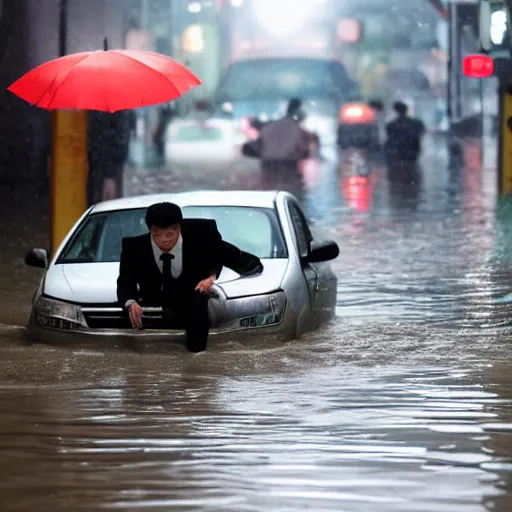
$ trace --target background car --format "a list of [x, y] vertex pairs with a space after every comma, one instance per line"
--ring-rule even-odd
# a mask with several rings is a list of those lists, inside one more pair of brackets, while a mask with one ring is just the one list
[[379, 124], [379, 116], [376, 110], [372, 107], [362, 102], [340, 106], [339, 110], [337, 143], [340, 149], [361, 149], [373, 152], [379, 151], [384, 143], [384, 139], [382, 135], [382, 130]]
[[231, 121], [226, 119], [199, 115], [195, 115], [185, 118], [177, 118], [169, 123], [165, 141], [165, 158], [166, 162], [173, 164], [173, 171], [178, 166], [192, 167], [196, 173], [198, 168], [206, 166], [209, 173], [216, 168], [223, 170], [232, 168], [228, 165], [237, 159], [239, 155], [237, 148], [237, 133]]
[[356, 138], [366, 144], [377, 144], [371, 137], [378, 137], [374, 119], [369, 121], [365, 115], [358, 115], [361, 110], [347, 109], [351, 105], [361, 106], [363, 100], [360, 86], [347, 72], [340, 61], [321, 57], [254, 57], [236, 61], [226, 70], [212, 99], [208, 121], [201, 121], [216, 127], [217, 140], [205, 141], [206, 132], [201, 130], [201, 122], [196, 119], [176, 119], [169, 126], [167, 138], [167, 157], [170, 162], [182, 163], [186, 152], [193, 159], [193, 148], [197, 149], [192, 140], [186, 145], [179, 135], [189, 129], [190, 121], [196, 125], [196, 131], [204, 154], [209, 154], [209, 147], [214, 160], [235, 157], [231, 150], [223, 149], [233, 143], [237, 149], [247, 142], [247, 127], [253, 122], [265, 123], [285, 116], [288, 101], [295, 96], [301, 98], [306, 116], [303, 126], [306, 130], [317, 135], [321, 148], [336, 148], [337, 144], [349, 136], [351, 142]]
[[161, 329], [161, 309], [151, 308], [144, 309], [146, 330], [140, 332], [131, 330], [125, 314], [117, 302], [116, 289], [122, 238], [147, 232], [144, 218], [147, 207], [156, 202], [171, 201], [181, 205], [185, 217], [215, 219], [223, 239], [261, 258], [265, 268], [260, 275], [244, 278], [225, 267], [215, 285], [215, 298], [211, 301], [210, 316], [214, 334], [243, 330], [245, 334], [268, 334], [287, 340], [318, 327], [334, 315], [336, 299], [336, 278], [328, 261], [337, 257], [339, 249], [335, 242], [314, 238], [303, 211], [294, 197], [284, 192], [207, 191], [134, 197], [101, 203], [90, 208], [71, 230], [48, 265], [46, 250], [33, 249], [26, 256], [26, 264], [46, 269], [34, 299], [28, 332], [37, 339], [53, 341], [57, 334], [74, 335], [87, 334], [157, 336], [184, 335], [179, 331], [165, 331]]

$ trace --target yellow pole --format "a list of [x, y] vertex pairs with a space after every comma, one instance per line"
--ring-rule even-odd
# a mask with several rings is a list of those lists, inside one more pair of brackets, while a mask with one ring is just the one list
[[53, 147], [51, 163], [51, 203], [50, 207], [51, 229], [50, 245], [52, 257], [71, 228], [87, 208], [87, 177], [88, 169], [87, 146], [87, 111], [58, 110], [53, 113]]
[[512, 102], [512, 95], [506, 86], [500, 89], [500, 122], [499, 153], [499, 193], [500, 197], [509, 196], [512, 192]]

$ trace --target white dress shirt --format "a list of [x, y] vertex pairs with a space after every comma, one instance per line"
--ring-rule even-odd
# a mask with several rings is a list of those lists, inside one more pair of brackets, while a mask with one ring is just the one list
[[[180, 234], [177, 242], [170, 252], [168, 253], [173, 255], [174, 257], [171, 261], [171, 273], [173, 278], [177, 278], [181, 275], [182, 271], [183, 261], [182, 257], [183, 255], [183, 242], [182, 235]], [[163, 272], [163, 261], [159, 258], [166, 251], [162, 251], [156, 244], [151, 237], [151, 242], [154, 258], [157, 265], [161, 273]], [[125, 307], [129, 308], [132, 303], [136, 302], [135, 300], [131, 299], [125, 303]]]
[[[183, 262], [182, 258], [183, 248], [183, 242], [181, 234], [180, 234], [177, 242], [170, 252], [168, 253], [173, 255], [174, 257], [171, 261], [171, 272], [173, 277], [177, 278], [181, 275]], [[151, 237], [151, 242], [155, 261], [161, 273], [163, 272], [163, 261], [159, 258], [164, 252], [156, 244]]]

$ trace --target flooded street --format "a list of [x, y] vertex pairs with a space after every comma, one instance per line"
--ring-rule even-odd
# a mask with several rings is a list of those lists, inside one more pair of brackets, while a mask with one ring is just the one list
[[[111, 349], [100, 342], [88, 347], [28, 346], [17, 336], [0, 335], [0, 349], [3, 370], [0, 379], [0, 504], [2, 510], [129, 510], [196, 511], [479, 512], [509, 512], [512, 508], [512, 370], [510, 341], [512, 305], [493, 303], [512, 290], [512, 279], [500, 225], [495, 214], [495, 173], [476, 170], [448, 171], [442, 143], [430, 140], [416, 185], [389, 182], [381, 169], [369, 211], [349, 212], [334, 166], [322, 161], [308, 176], [307, 210], [319, 227], [340, 244], [341, 256], [332, 264], [338, 276], [337, 318], [330, 325], [299, 340], [278, 346], [240, 340], [211, 342], [207, 351], [193, 356], [177, 343], [165, 353]], [[1, 300], [8, 305], [0, 323], [23, 323], [39, 273], [22, 265], [23, 246], [8, 250], [11, 273], [3, 268]], [[166, 187], [176, 177], [158, 175], [128, 180], [128, 192]], [[25, 231], [15, 227], [3, 233], [5, 244]], [[214, 175], [207, 189], [223, 181]], [[39, 239], [24, 239], [24, 243], [41, 243]]]

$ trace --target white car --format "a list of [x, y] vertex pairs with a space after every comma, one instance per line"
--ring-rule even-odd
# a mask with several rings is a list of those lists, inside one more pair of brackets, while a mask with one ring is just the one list
[[207, 164], [210, 171], [212, 166], [218, 167], [222, 170], [230, 170], [229, 165], [241, 157], [238, 148], [242, 141], [236, 124], [230, 120], [215, 117], [204, 119], [190, 117], [173, 119], [167, 127], [165, 141], [165, 158], [166, 162], [175, 166], [186, 165], [184, 166]]
[[268, 334], [287, 341], [318, 327], [335, 315], [337, 279], [328, 262], [338, 256], [339, 248], [334, 241], [313, 239], [310, 228], [303, 211], [294, 197], [286, 192], [200, 191], [174, 194], [145, 195], [100, 203], [87, 210], [68, 234], [50, 262], [46, 249], [32, 249], [25, 257], [26, 264], [46, 269], [34, 297], [28, 332], [32, 339], [53, 342], [61, 335], [70, 341], [75, 337], [98, 335], [115, 337], [150, 337], [163, 340], [184, 335], [183, 331], [170, 331], [159, 328], [161, 308], [145, 308], [146, 328], [142, 331], [133, 331], [117, 298], [116, 289], [122, 238], [146, 233], [145, 214], [147, 207], [156, 202], [169, 201], [180, 205], [185, 217], [215, 219], [223, 239], [260, 258], [264, 266], [262, 274], [246, 278], [225, 267], [215, 285], [210, 310], [211, 336], [243, 330], [243, 338], [250, 334]]

